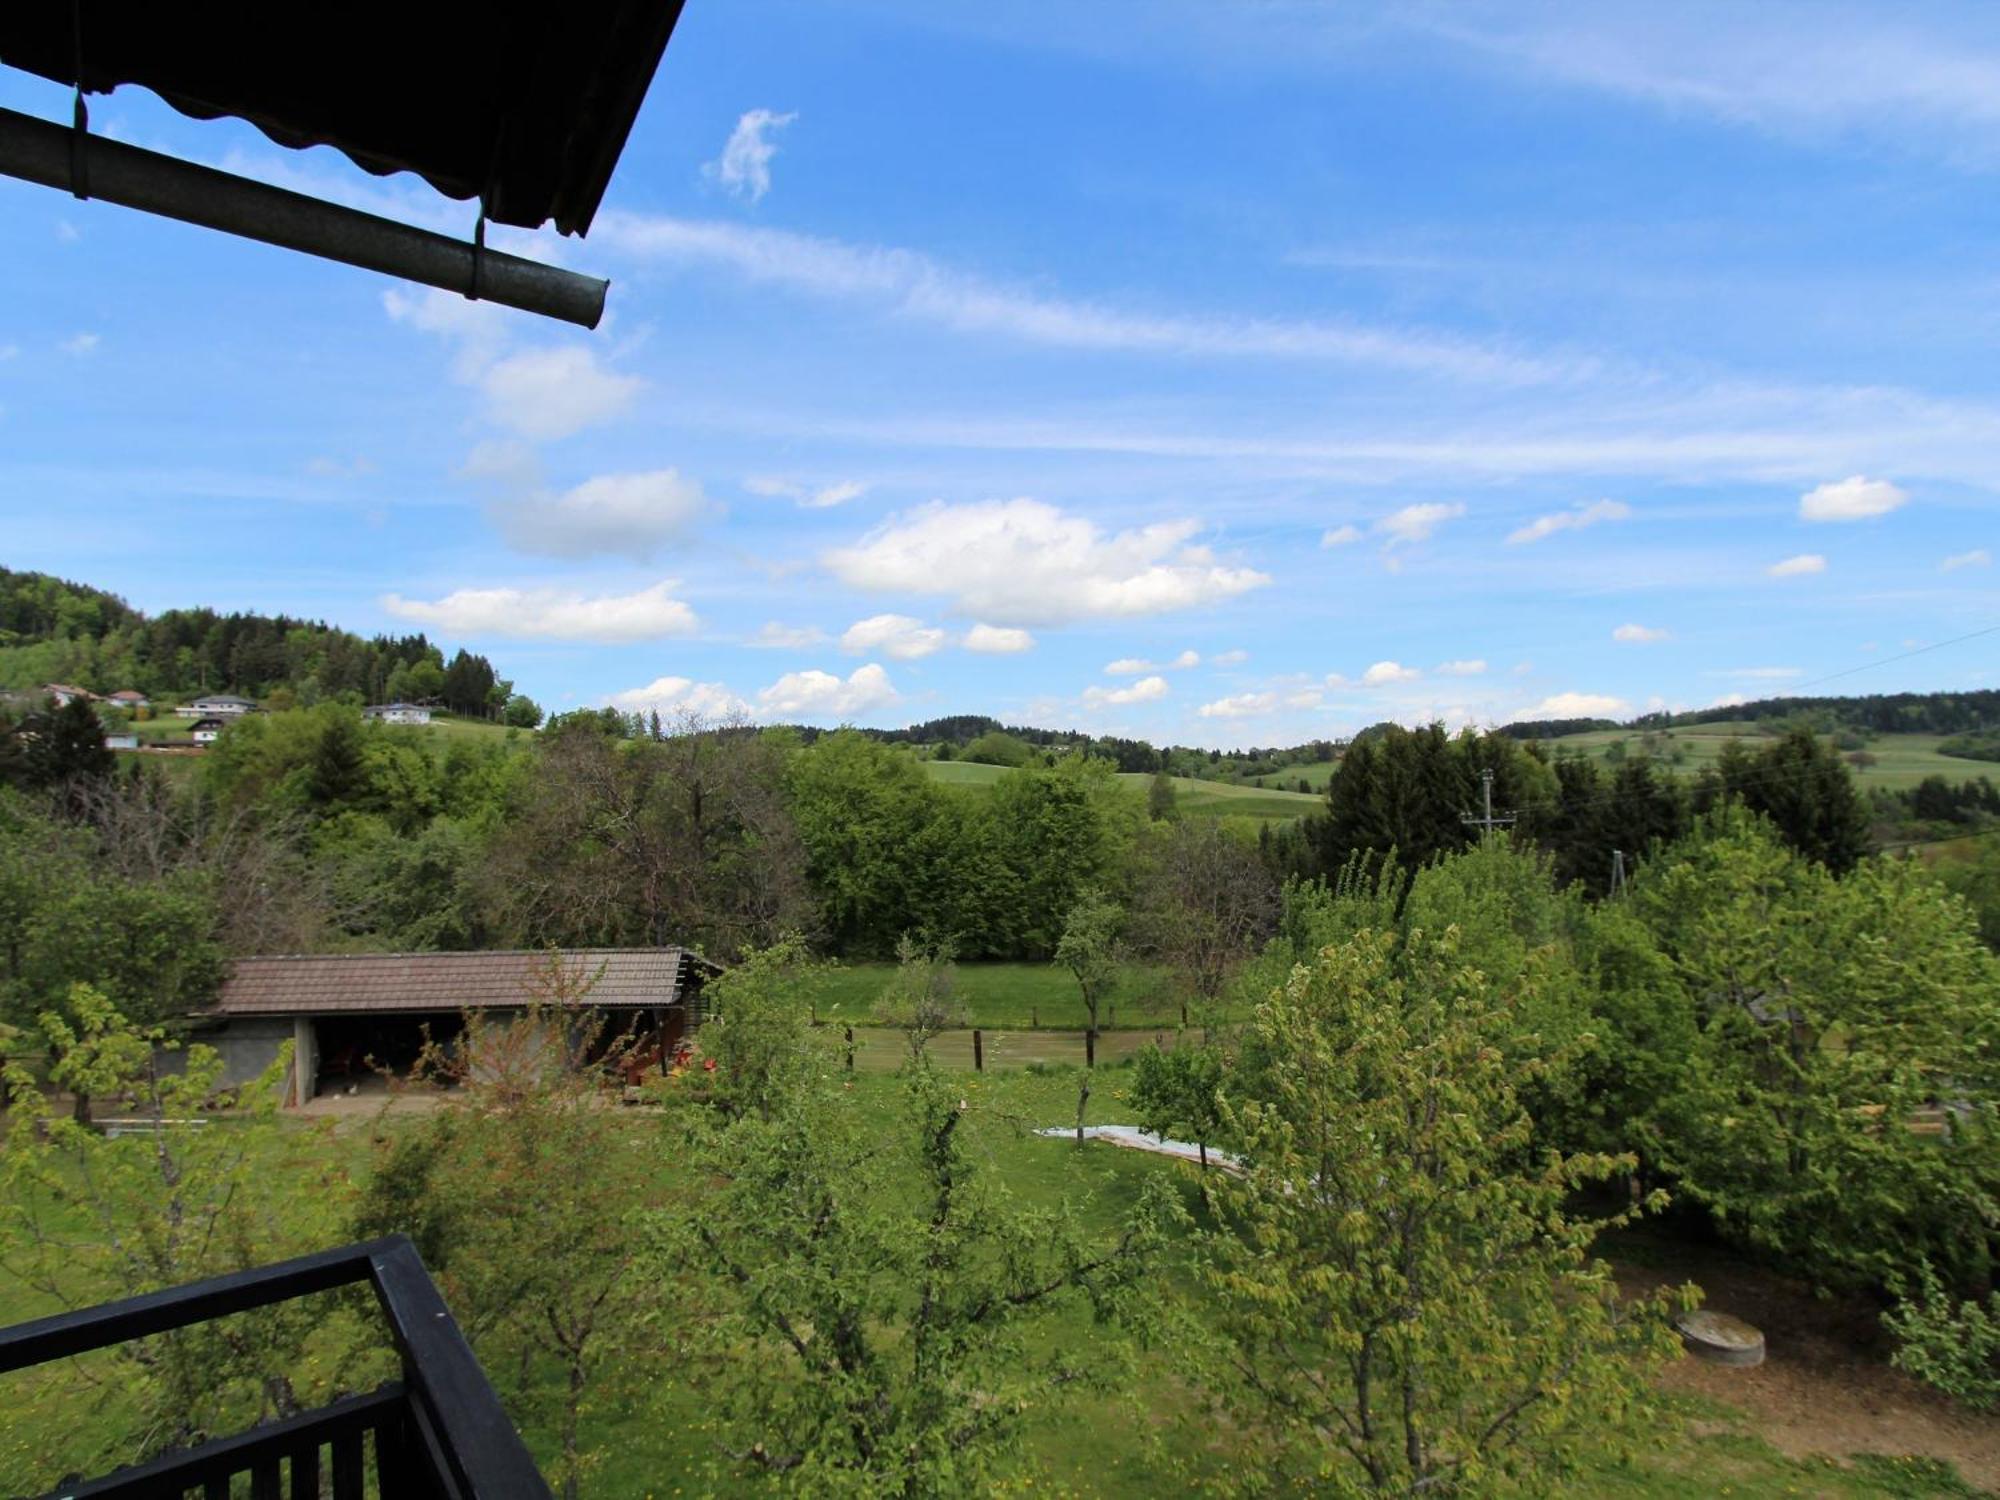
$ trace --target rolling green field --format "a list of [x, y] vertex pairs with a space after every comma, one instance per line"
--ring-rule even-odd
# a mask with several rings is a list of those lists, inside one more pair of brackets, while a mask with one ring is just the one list
[[[1871, 739], [1863, 752], [1873, 763], [1849, 764], [1861, 788], [1906, 789], [1935, 774], [1955, 783], [1991, 772], [1989, 764], [1937, 754], [1937, 747], [1949, 736], [1928, 734], [1886, 734]], [[1754, 723], [1728, 721], [1682, 727], [1660, 732], [1654, 753], [1688, 776], [1715, 762], [1731, 739], [1740, 739], [1754, 752], [1773, 741]], [[1622, 741], [1630, 755], [1647, 748], [1647, 737], [1638, 731], [1620, 729], [1576, 734], [1544, 741], [1551, 750], [1579, 752], [1602, 761], [1612, 744]]]
[[[1287, 821], [1319, 809], [1322, 800], [1316, 796], [1249, 785], [1234, 785], [1179, 777], [1173, 778], [1178, 810], [1184, 814], [1207, 816], [1236, 816], [1266, 821]], [[929, 760], [922, 763], [932, 779], [946, 785], [989, 787], [1007, 774], [1007, 768], [974, 762]], [[1146, 773], [1120, 773], [1117, 779], [1142, 798], [1153, 780]]]
[[[1052, 1496], [1149, 1497], [1209, 1490], [1243, 1455], [1218, 1442], [1216, 1428], [1181, 1386], [1169, 1349], [1142, 1350], [1129, 1380], [1074, 1396], [1053, 1393], [1027, 1417], [1021, 1461], [1004, 1492]], [[1676, 1395], [1656, 1442], [1624, 1461], [1593, 1461], [1562, 1493], [1647, 1500], [1704, 1500], [1713, 1495], [1966, 1497], [1975, 1494], [1948, 1465], [1917, 1457], [1788, 1458], [1763, 1439], [1752, 1412], [1723, 1402]], [[966, 1078], [966, 1127], [974, 1162], [1021, 1207], [1047, 1210], [1067, 1203], [1085, 1225], [1108, 1236], [1148, 1179], [1163, 1174], [1179, 1184], [1192, 1208], [1199, 1178], [1194, 1166], [1097, 1143], [1079, 1149], [1066, 1139], [1035, 1136], [1035, 1127], [1075, 1122], [1078, 1073], [1059, 1069]], [[705, 1392], [655, 1360], [642, 1380], [622, 1380], [608, 1369], [586, 1411], [583, 1447], [599, 1454], [582, 1492], [599, 1497], [769, 1493], [761, 1484], [707, 1474], [717, 1440]], [[97, 1473], [119, 1456], [118, 1426], [133, 1415], [116, 1370], [100, 1355], [0, 1378], [0, 1493], [42, 1493], [74, 1467]], [[341, 1121], [325, 1141], [329, 1167], [367, 1171], [370, 1137], [403, 1129], [408, 1116], [359, 1116]], [[521, 1401], [517, 1361], [490, 1356], [489, 1372], [539, 1457], [554, 1451], [548, 1404]], [[886, 1146], [901, 1129], [901, 1092], [895, 1079], [862, 1069], [849, 1096], [879, 1127]], [[1031, 1335], [1037, 1347], [1085, 1347], [1102, 1336], [1087, 1305], [1064, 1309]], [[1091, 1123], [1130, 1122], [1128, 1072], [1102, 1073], [1087, 1108]], [[49, 1302], [0, 1273], [0, 1325], [49, 1311]], [[271, 1124], [220, 1126], [273, 1133], [249, 1153], [248, 1171], [278, 1157], [278, 1132], [314, 1128], [287, 1117]], [[1189, 1284], [1187, 1246], [1171, 1242], [1160, 1272], [1164, 1293], [1178, 1299]], [[663, 1126], [644, 1111], [626, 1117], [635, 1143], [658, 1139]], [[366, 1339], [393, 1370], [388, 1338], [370, 1317]], [[300, 1192], [325, 1192], [324, 1183], [301, 1183]], [[147, 1151], [147, 1141], [132, 1137], [130, 1150]]]

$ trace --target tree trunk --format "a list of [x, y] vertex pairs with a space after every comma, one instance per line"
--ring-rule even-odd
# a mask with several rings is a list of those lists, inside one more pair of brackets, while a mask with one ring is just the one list
[[1201, 1168], [1205, 1171], [1208, 1166], [1208, 1160], [1205, 1141], [1197, 1143], [1200, 1163]]
[[1081, 1084], [1077, 1109], [1076, 1140], [1080, 1148], [1084, 1142], [1084, 1127], [1087, 1104], [1091, 1093], [1090, 1076], [1086, 1071]]
[[1095, 1062], [1095, 1047], [1097, 1034], [1094, 1028], [1086, 1029], [1086, 1067], [1094, 1070]]

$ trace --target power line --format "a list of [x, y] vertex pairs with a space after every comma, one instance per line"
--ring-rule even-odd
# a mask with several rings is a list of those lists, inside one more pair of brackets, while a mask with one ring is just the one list
[[1505, 810], [1502, 814], [1495, 815], [1492, 804], [1492, 789], [1495, 772], [1490, 768], [1484, 768], [1481, 772], [1483, 815], [1476, 817], [1470, 814], [1462, 814], [1460, 821], [1469, 826], [1481, 827], [1484, 835], [1490, 836], [1496, 827], [1511, 826], [1517, 821], [1518, 814], [1512, 809]]
[[1941, 649], [2000, 632], [2000, 625], [1992, 625], [1957, 637], [1909, 650], [1896, 655], [1865, 663], [1792, 686], [1789, 696], [1808, 688]]

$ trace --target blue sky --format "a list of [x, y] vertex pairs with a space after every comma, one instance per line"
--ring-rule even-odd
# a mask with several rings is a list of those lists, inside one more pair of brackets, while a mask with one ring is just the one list
[[[537, 700], [890, 725], [957, 711], [1205, 745], [1280, 744], [1390, 718], [1482, 722], [1760, 697], [1858, 667], [1829, 692], [1994, 685], [1992, 639], [1886, 660], [2000, 621], [1992, 555], [2000, 546], [2000, 10], [1990, 6], [1412, 5], [691, 1], [589, 239], [496, 234], [495, 241], [612, 278], [608, 318], [592, 334], [17, 183], [0, 187], [0, 562], [87, 579], [152, 610], [186, 603], [296, 613], [483, 650]], [[128, 89], [92, 104], [93, 123], [125, 139], [460, 233], [472, 214], [408, 178], [373, 179], [331, 151], [284, 152], [237, 123], [195, 123]], [[0, 105], [63, 119], [63, 91], [0, 71]]]

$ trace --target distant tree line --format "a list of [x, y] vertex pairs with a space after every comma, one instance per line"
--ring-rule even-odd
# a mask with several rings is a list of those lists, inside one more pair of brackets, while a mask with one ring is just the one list
[[423, 634], [367, 639], [321, 622], [280, 615], [221, 613], [208, 608], [174, 609], [149, 617], [113, 594], [39, 573], [0, 569], [0, 687], [29, 690], [49, 681], [69, 682], [103, 694], [128, 688], [160, 697], [226, 691], [260, 699], [275, 694], [305, 705], [347, 696], [367, 703], [406, 699], [442, 705], [457, 714], [498, 717], [514, 693], [486, 657], [460, 650], [449, 661]]

